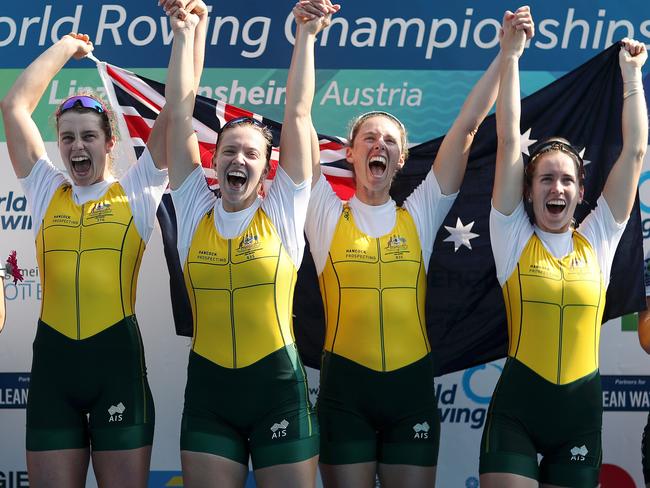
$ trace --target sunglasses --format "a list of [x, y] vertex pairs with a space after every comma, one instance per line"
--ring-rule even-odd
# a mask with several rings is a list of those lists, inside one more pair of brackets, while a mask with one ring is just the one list
[[531, 162], [543, 154], [552, 151], [560, 151], [574, 156], [582, 167], [583, 163], [583, 160], [578, 151], [572, 146], [561, 141], [557, 140], [550, 140], [546, 142], [541, 144], [534, 148], [529, 160]]
[[264, 129], [268, 127], [258, 120], [252, 117], [248, 116], [241, 116], [232, 119], [224, 124], [221, 128], [219, 132], [223, 132], [223, 131], [236, 125], [249, 123], [255, 126]]
[[101, 114], [106, 112], [105, 106], [99, 101], [93, 98], [88, 96], [81, 95], [71, 97], [64, 101], [58, 108], [56, 116], [58, 117], [67, 111], [76, 107], [88, 108], [97, 112]]

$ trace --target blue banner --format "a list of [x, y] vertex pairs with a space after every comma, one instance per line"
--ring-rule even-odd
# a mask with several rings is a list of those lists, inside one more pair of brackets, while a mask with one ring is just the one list
[[21, 409], [26, 408], [30, 381], [30, 373], [0, 373], [0, 409]]
[[[322, 69], [356, 69], [483, 70], [498, 49], [498, 31], [504, 10], [517, 5], [501, 0], [493, 1], [433, 2], [422, 0], [403, 2], [382, 2], [380, 9], [374, 0], [357, 0], [343, 3], [341, 12], [335, 16], [332, 25], [319, 38], [318, 66]], [[109, 2], [81, 2], [77, 0], [59, 0], [49, 2], [5, 3], [0, 21], [0, 44], [3, 54], [0, 68], [23, 68], [55, 40], [71, 31], [87, 33], [95, 43], [97, 55], [106, 61], [125, 67], [166, 67], [172, 35], [167, 18], [154, 1], [117, 0]], [[570, 2], [540, 2], [532, 5], [538, 33], [530, 44], [530, 51], [522, 60], [523, 69], [567, 71], [623, 37], [634, 37], [645, 42], [650, 41], [650, 6], [643, 0], [601, 3], [588, 0], [574, 0]], [[208, 28], [206, 67], [261, 68], [286, 68], [289, 62], [294, 27], [290, 10], [294, 2], [266, 2], [252, 0], [244, 2], [220, 2], [212, 6]]]
[[650, 408], [650, 376], [606, 376], [602, 376], [603, 400], [603, 406], [605, 411], [636, 411], [647, 412]]

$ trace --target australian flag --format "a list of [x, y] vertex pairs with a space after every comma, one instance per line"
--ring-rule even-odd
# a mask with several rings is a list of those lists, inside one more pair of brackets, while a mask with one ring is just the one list
[[[489, 216], [497, 143], [494, 116], [490, 116], [482, 124], [475, 138], [460, 194], [439, 231], [429, 266], [426, 313], [428, 330], [438, 374], [444, 374], [503, 357], [507, 349], [507, 328], [502, 293], [497, 280], [489, 238]], [[573, 71], [522, 100], [521, 145], [525, 160], [536, 141], [551, 136], [563, 136], [580, 148], [586, 165], [585, 202], [575, 213], [578, 223], [590, 212], [603, 188], [608, 174], [622, 148], [622, 83], [618, 61], [619, 46], [615, 44]], [[164, 103], [164, 85], [113, 66], [100, 63], [99, 68], [114, 108], [122, 118], [136, 152], [144, 147], [153, 121]], [[639, 206], [637, 201], [613, 262], [604, 321], [645, 308], [643, 278], [643, 249]], [[306, 252], [299, 274], [294, 303], [294, 330], [304, 364], [318, 368], [324, 335], [324, 320], [316, 273], [310, 254]], [[273, 165], [277, 165], [277, 148], [281, 124], [237, 107], [198, 96], [194, 112], [194, 127], [198, 136], [208, 183], [214, 187], [218, 185], [210, 168], [211, 155], [220, 126], [234, 117], [248, 115], [265, 123], [274, 133]], [[171, 198], [165, 197], [158, 213], [168, 265], [176, 331], [184, 336], [192, 333], [191, 312], [176, 251], [174, 214]], [[341, 199], [348, 199], [354, 191], [353, 176], [344, 158], [345, 138], [319, 135], [323, 172]], [[441, 137], [411, 148], [407, 163], [392, 185], [392, 196], [399, 205], [425, 177], [442, 141]]]

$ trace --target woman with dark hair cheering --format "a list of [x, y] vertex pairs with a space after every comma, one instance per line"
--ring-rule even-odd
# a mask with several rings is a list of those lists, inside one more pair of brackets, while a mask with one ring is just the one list
[[[574, 212], [584, 193], [584, 170], [581, 155], [565, 138], [553, 137], [537, 144], [525, 169], [520, 148], [520, 97], [518, 61], [524, 50], [525, 37], [511, 26], [512, 12], [507, 12], [502, 26], [500, 71], [501, 79], [496, 111], [498, 143], [490, 232], [498, 279], [503, 289], [508, 321], [509, 343], [508, 358], [492, 399], [482, 441], [480, 467], [482, 487], [520, 487], [553, 486], [593, 488], [597, 486], [601, 460], [602, 398], [598, 364], [599, 337], [606, 290], [614, 254], [635, 200], [636, 189], [647, 144], [648, 123], [640, 70], [647, 58], [645, 46], [633, 40], [624, 39], [619, 56], [624, 88], [622, 117], [623, 147], [594, 209], [575, 230], [573, 223]], [[524, 206], [525, 199], [532, 209], [532, 224]]]

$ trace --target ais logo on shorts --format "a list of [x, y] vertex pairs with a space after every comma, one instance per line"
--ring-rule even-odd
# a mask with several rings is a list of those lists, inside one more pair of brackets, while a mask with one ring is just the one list
[[108, 409], [109, 417], [109, 422], [121, 422], [123, 419], [123, 414], [126, 409], [123, 403], [121, 402], [116, 406], [110, 405], [112, 406]]
[[574, 447], [570, 450], [571, 454], [571, 461], [585, 461], [588, 451], [587, 446], [583, 445], [580, 447]]
[[274, 423], [272, 427], [270, 429], [272, 432], [272, 439], [278, 439], [276, 438], [286, 437], [287, 433], [286, 432], [286, 428], [288, 427], [289, 423], [286, 419], [284, 419], [279, 423]]
[[414, 439], [428, 439], [428, 433], [430, 429], [428, 422], [424, 421], [426, 422], [421, 423], [417, 423], [413, 426], [414, 434]]

